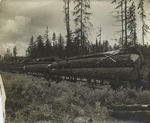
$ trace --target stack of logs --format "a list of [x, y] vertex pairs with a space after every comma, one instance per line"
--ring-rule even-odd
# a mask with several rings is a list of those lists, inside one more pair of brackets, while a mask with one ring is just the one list
[[49, 68], [49, 72], [53, 74], [57, 74], [66, 76], [72, 76], [91, 77], [103, 79], [107, 79], [116, 80], [116, 79], [123, 80], [128, 80], [135, 81], [137, 80], [139, 75], [138, 74], [141, 67], [142, 59], [141, 61], [140, 55], [136, 54], [114, 54], [116, 55], [108, 54], [103, 54], [103, 55], [95, 57], [86, 58], [70, 59], [62, 60], [55, 62], [53, 62], [51, 68]]

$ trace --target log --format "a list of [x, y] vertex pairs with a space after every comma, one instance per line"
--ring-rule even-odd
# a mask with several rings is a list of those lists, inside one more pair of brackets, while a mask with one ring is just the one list
[[138, 111], [143, 110], [141, 111], [148, 110], [150, 111], [150, 107], [149, 104], [144, 105], [146, 104], [141, 105], [143, 104], [135, 104], [133, 105], [113, 105], [108, 107], [108, 109], [110, 109], [116, 111]]
[[25, 71], [30, 72], [48, 72], [48, 67], [52, 66], [50, 65], [52, 64], [39, 64], [35, 65], [27, 65], [24, 67]]
[[67, 58], [67, 60], [81, 59], [88, 58], [98, 57], [102, 57], [106, 55], [113, 55], [128, 54], [135, 54], [142, 55], [143, 56], [141, 52], [141, 51], [142, 50], [137, 47], [127, 47], [129, 48], [125, 48], [117, 50], [110, 51], [98, 53], [91, 54], [80, 56], [78, 56]]
[[138, 73], [137, 69], [133, 68], [134, 67], [118, 68], [106, 68], [102, 67], [104, 68], [86, 68], [70, 69], [54, 69], [48, 68], [49, 73], [51, 74], [55, 74], [65, 76], [72, 76], [89, 77], [101, 79], [110, 80], [127, 80], [136, 81], [138, 78]]
[[10, 67], [11, 71], [20, 71], [24, 72], [24, 71], [23, 67], [11, 67], [11, 69]]
[[44, 61], [40, 61], [38, 62], [29, 62], [25, 63], [25, 65], [29, 65], [40, 64], [51, 64], [53, 62], [46, 61], [42, 62]]
[[44, 57], [46, 58], [42, 58], [36, 59], [39, 61], [47, 61], [52, 62], [58, 60], [58, 57]]
[[26, 65], [23, 63], [14, 63], [10, 66], [15, 67], [22, 67]]
[[55, 61], [58, 61], [58, 57], [46, 57], [44, 58], [32, 59], [27, 62], [23, 62], [27, 65], [40, 64], [49, 64]]
[[120, 50], [116, 50], [114, 51], [110, 51], [101, 53], [87, 54], [89, 55], [78, 56], [67, 58], [67, 60], [71, 60], [80, 59], [88, 58], [99, 57], [104, 57], [106, 55], [112, 55], [119, 54], [123, 54], [126, 52], [121, 50]]
[[141, 60], [139, 55], [135, 54], [122, 54], [124, 55], [119, 55], [111, 56], [110, 58], [108, 57], [98, 57], [90, 58], [78, 59], [70, 60], [66, 60], [55, 62], [52, 63], [52, 68], [90, 68], [107, 67], [131, 67], [140, 68], [141, 64]]
[[2, 69], [1, 67], [2, 71], [10, 71], [11, 67], [10, 65], [5, 66], [7, 65], [3, 66]]

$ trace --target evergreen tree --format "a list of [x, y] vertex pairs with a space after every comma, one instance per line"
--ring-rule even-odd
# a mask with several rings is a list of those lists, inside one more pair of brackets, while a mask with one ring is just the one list
[[[97, 37], [99, 40], [97, 43], [98, 43], [98, 47], [97, 52], [102, 52], [101, 39], [101, 33], [102, 31], [100, 26], [98, 33], [96, 34], [98, 34]], [[97, 44], [96, 43], [96, 45], [97, 45]]]
[[32, 36], [30, 40], [29, 46], [28, 47], [26, 51], [27, 56], [31, 58], [32, 60], [35, 56], [35, 54], [34, 47], [35, 49], [34, 44], [34, 37]]
[[88, 38], [85, 34], [84, 32], [83, 35], [83, 40], [82, 38], [83, 42], [82, 45], [83, 43], [82, 48], [82, 54], [89, 54], [90, 43], [89, 42]]
[[52, 55], [51, 52], [52, 51], [51, 47], [51, 43], [49, 39], [48, 37], [45, 43], [45, 45], [46, 57], [48, 57]]
[[125, 0], [125, 7], [124, 11], [125, 11], [124, 17], [125, 21], [125, 41], [124, 45], [126, 48], [128, 43], [127, 40], [127, 0]]
[[74, 38], [74, 42], [72, 43], [73, 53], [73, 54], [71, 55], [76, 56], [80, 55], [80, 45], [79, 32], [78, 33], [76, 32], [75, 31], [76, 35]]
[[52, 36], [53, 45], [52, 50], [53, 55], [56, 56], [57, 54], [57, 43], [55, 31]]
[[40, 35], [39, 35], [36, 40], [37, 44], [37, 56], [38, 58], [45, 57], [44, 50], [45, 52], [44, 47], [43, 37]]
[[17, 51], [17, 47], [15, 47], [17, 46], [13, 47], [13, 54], [15, 59], [16, 59]]
[[102, 49], [101, 39], [98, 44], [99, 48], [98, 51], [100, 52], [104, 51]]
[[52, 51], [51, 44], [49, 37], [49, 36], [48, 32], [49, 34], [48, 28], [48, 26], [45, 33], [46, 42], [45, 40], [45, 56], [48, 57], [52, 55], [51, 52]]
[[76, 37], [74, 38], [78, 39], [78, 40], [80, 44], [79, 43], [80, 50], [79, 48], [81, 56], [82, 54], [86, 53], [86, 52], [88, 48], [87, 49], [88, 44], [87, 46], [88, 38], [88, 31], [90, 26], [92, 26], [92, 25], [89, 20], [90, 20], [90, 15], [93, 13], [88, 12], [87, 9], [90, 9], [90, 1], [88, 0], [76, 0], [73, 2], [77, 5], [75, 5], [73, 14], [75, 17], [74, 21], [75, 23], [76, 28], [75, 33]]
[[112, 51], [113, 49], [113, 48], [110, 44], [108, 47], [108, 51]]
[[108, 40], [104, 40], [106, 41], [103, 41], [103, 52], [107, 52], [109, 49], [109, 45]]
[[66, 49], [66, 54], [67, 56], [71, 56], [72, 52], [72, 37], [71, 39], [72, 31], [70, 29], [70, 0], [63, 0], [65, 5], [64, 6], [65, 16], [65, 20], [64, 18], [66, 25], [66, 29], [67, 33], [66, 38], [67, 36]]
[[[116, 3], [117, 2], [117, 7], [115, 9], [117, 9], [118, 11], [117, 11], [117, 15], [116, 18], [117, 18], [117, 21], [121, 22], [121, 27], [122, 27], [121, 33], [122, 33], [122, 38], [121, 38], [122, 39], [122, 43], [121, 44], [122, 44], [122, 48], [124, 46], [125, 42], [124, 42], [124, 22], [127, 17], [124, 17], [126, 15], [124, 14], [124, 6], [123, 5], [124, 5], [124, 0], [119, 0], [117, 1], [117, 0], [112, 0], [112, 3]], [[120, 20], [118, 20], [119, 18], [121, 18]], [[122, 13], [120, 14], [120, 13]], [[119, 10], [118, 9], [119, 9]]]
[[144, 38], [148, 32], [149, 34], [150, 32], [149, 33], [150, 28], [145, 22], [146, 16], [144, 8], [144, 0], [139, 0], [138, 6], [139, 12], [138, 13], [140, 16], [140, 18], [142, 22], [142, 37], [143, 47], [145, 45]]
[[58, 56], [61, 58], [65, 56], [64, 51], [64, 40], [60, 32], [58, 39]]
[[91, 42], [91, 52], [89, 52], [93, 54], [96, 53], [96, 48], [95, 44], [92, 44]]
[[118, 50], [119, 49], [119, 45], [117, 45], [116, 42], [113, 46], [113, 50]]
[[56, 35], [54, 31], [52, 36], [53, 46], [57, 43], [56, 40]]
[[[136, 29], [136, 24], [137, 26], [136, 21], [135, 8], [134, 2], [131, 3], [133, 4], [129, 7], [128, 16], [128, 29], [130, 32], [129, 38], [130, 40], [130, 44], [134, 46], [137, 44], [137, 40]], [[129, 45], [129, 42], [128, 43]]]
[[37, 58], [38, 57], [37, 48], [37, 43], [38, 42], [34, 41], [33, 46], [33, 58]]
[[99, 46], [97, 38], [96, 37], [96, 41], [95, 48], [97, 54], [99, 51]]
[[7, 47], [6, 52], [4, 55], [4, 60], [9, 61], [10, 61], [12, 57], [12, 53], [10, 52], [10, 48], [8, 48]]
[[[116, 1], [118, 5], [117, 5], [116, 9], [120, 9], [120, 12], [117, 12], [122, 14], [120, 15], [119, 16], [119, 17], [117, 15], [118, 18], [121, 17], [121, 18], [122, 32], [121, 30], [122, 34], [122, 36], [121, 40], [122, 38], [122, 43], [120, 44], [123, 44], [123, 47], [127, 47], [128, 43], [127, 37], [128, 39], [127, 33], [128, 27], [127, 29], [128, 20], [127, 7], [128, 9], [127, 4], [128, 4], [127, 0], [112, 0], [112, 3], [116, 3]], [[125, 37], [125, 41], [123, 40]]]

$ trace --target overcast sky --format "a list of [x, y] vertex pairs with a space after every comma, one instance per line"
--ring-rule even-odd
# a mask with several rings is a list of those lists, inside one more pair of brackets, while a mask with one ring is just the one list
[[[49, 28], [49, 36], [52, 37], [52, 33], [55, 32], [58, 36], [60, 32], [64, 37], [66, 34], [66, 30], [64, 20], [63, 5], [65, 4], [60, 0], [8, 0], [0, 2], [0, 54], [3, 54], [7, 47], [11, 49], [11, 51], [14, 46], [17, 46], [18, 51], [18, 55], [25, 55], [25, 50], [26, 50], [30, 40], [31, 36], [33, 35], [35, 39], [39, 35], [44, 35], [46, 27], [48, 26]], [[111, 0], [101, 0], [97, 1], [92, 0], [91, 3], [91, 8], [89, 12], [93, 13], [90, 19], [92, 20], [90, 20], [93, 25], [94, 26], [90, 28], [90, 31], [91, 35], [89, 36], [89, 40], [93, 42], [95, 42], [96, 36], [96, 32], [98, 32], [98, 27], [102, 27], [102, 40], [108, 40], [111, 45], [112, 45], [117, 41], [113, 40], [111, 40], [121, 36], [121, 34], [116, 32], [117, 31], [121, 30], [121, 27], [117, 27], [113, 25], [119, 25], [114, 21], [117, 21], [113, 17], [114, 14], [110, 14], [111, 10], [112, 12], [116, 6], [115, 4], [111, 4]], [[149, 12], [150, 14], [150, 2], [149, 4], [145, 4], [145, 9], [147, 16], [146, 22], [150, 27], [150, 20], [149, 22], [150, 17]], [[138, 40], [140, 44], [141, 42], [141, 22], [138, 18], [137, 23], [138, 21]], [[71, 6], [71, 10], [70, 25], [72, 30], [74, 30], [74, 26], [72, 13], [74, 4], [72, 2]], [[146, 41], [150, 43], [150, 37], [148, 33]]]

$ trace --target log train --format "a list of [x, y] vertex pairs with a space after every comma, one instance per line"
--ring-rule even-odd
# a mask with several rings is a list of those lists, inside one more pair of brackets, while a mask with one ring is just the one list
[[[120, 87], [121, 85], [126, 86], [148, 86], [149, 84], [149, 63], [147, 59], [146, 61], [142, 53], [138, 48], [134, 47], [131, 48], [123, 49], [112, 51], [87, 55], [62, 59], [51, 58], [43, 59], [38, 59], [31, 61], [27, 62], [23, 62], [20, 66], [21, 67], [16, 67], [15, 65], [11, 65], [14, 67], [11, 67], [11, 71], [15, 70], [22, 71], [29, 75], [40, 76], [42, 76], [48, 79], [50, 78], [54, 79], [58, 82], [64, 79], [66, 80], [75, 82], [80, 81], [88, 83], [89, 85], [93, 85], [95, 87], [101, 85], [110, 85], [113, 87]], [[8, 69], [8, 64], [7, 67]]]

